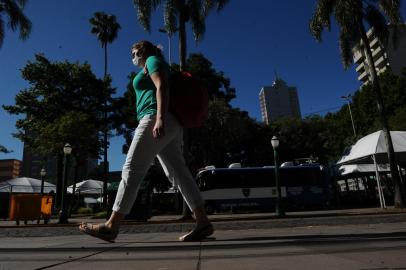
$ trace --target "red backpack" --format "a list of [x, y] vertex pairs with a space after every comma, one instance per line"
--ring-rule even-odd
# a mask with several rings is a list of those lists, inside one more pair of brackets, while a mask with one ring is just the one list
[[208, 117], [208, 108], [209, 100], [208, 91], [204, 84], [196, 78], [191, 75], [193, 74], [186, 72], [171, 72], [170, 83], [170, 90], [169, 109], [181, 124], [184, 128], [193, 128], [202, 126]]

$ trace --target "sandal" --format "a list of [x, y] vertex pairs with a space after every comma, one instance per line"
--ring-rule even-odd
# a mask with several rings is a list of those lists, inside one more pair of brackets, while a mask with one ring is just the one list
[[206, 238], [214, 233], [214, 228], [212, 224], [208, 224], [200, 228], [196, 228], [185, 235], [180, 237], [179, 240], [183, 242], [189, 242], [200, 241]]
[[87, 223], [83, 223], [79, 226], [79, 230], [84, 233], [89, 235], [103, 240], [112, 243], [114, 243], [119, 231], [117, 230], [113, 230], [109, 228], [107, 228], [105, 224], [98, 224], [96, 225]]

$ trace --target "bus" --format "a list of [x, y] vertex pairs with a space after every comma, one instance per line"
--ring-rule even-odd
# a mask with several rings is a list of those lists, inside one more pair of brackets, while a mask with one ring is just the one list
[[[275, 182], [275, 170], [274, 166], [254, 167], [215, 168], [211, 166], [197, 173], [196, 180], [206, 203], [206, 211], [210, 214], [215, 212], [228, 211], [248, 210], [265, 211], [275, 208], [277, 196], [277, 190]], [[332, 197], [331, 186], [327, 172], [324, 167], [318, 164], [305, 164], [296, 166], [283, 166], [279, 167], [279, 177], [280, 181], [282, 202], [286, 210], [319, 209], [328, 207]]]

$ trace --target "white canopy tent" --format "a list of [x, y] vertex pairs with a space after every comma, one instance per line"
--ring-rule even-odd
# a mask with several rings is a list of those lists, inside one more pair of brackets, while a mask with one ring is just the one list
[[[82, 194], [102, 194], [103, 192], [103, 182], [101, 181], [90, 179], [89, 180], [85, 180], [76, 184], [75, 193], [78, 192], [79, 192]], [[73, 185], [72, 185], [67, 188], [67, 192], [69, 193], [73, 193]]]
[[[374, 164], [351, 164], [347, 165], [343, 165], [338, 168], [338, 171], [339, 175], [343, 176], [352, 174], [357, 173], [364, 173], [375, 172], [375, 168]], [[387, 164], [378, 164], [378, 171], [381, 172], [389, 172], [390, 170], [389, 165]]]
[[[17, 193], [40, 193], [41, 189], [41, 180], [25, 177], [20, 177], [22, 178], [17, 178], [4, 181], [0, 183], [0, 192]], [[56, 191], [56, 186], [48, 182], [44, 182], [44, 193], [48, 193], [51, 191]]]
[[[351, 164], [374, 164], [373, 158], [376, 158], [376, 163], [380, 164], [384, 164], [388, 163], [387, 155], [387, 151], [384, 134], [382, 130], [375, 132], [370, 134], [364, 137], [359, 140], [353, 145], [345, 150], [344, 154], [341, 158], [337, 163], [338, 165]], [[406, 161], [406, 131], [390, 131], [391, 136], [396, 157], [397, 161], [402, 163]]]
[[[387, 150], [385, 141], [384, 132], [380, 130], [364, 137], [359, 140], [353, 145], [346, 150], [341, 158], [337, 163], [337, 165], [359, 164], [373, 164], [375, 171], [381, 207], [386, 209], [386, 205], [382, 190], [379, 174], [379, 167], [388, 163]], [[390, 131], [390, 133], [393, 144], [396, 160], [400, 163], [406, 163], [406, 131]]]

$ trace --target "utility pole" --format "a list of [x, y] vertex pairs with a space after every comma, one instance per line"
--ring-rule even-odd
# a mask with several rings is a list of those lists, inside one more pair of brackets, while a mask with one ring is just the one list
[[348, 96], [341, 96], [341, 98], [346, 100], [349, 110], [351, 120], [354, 136], [355, 139], [356, 137], [356, 131], [354, 122], [351, 109], [350, 100], [351, 102], [351, 96], [352, 98], [351, 94], [346, 95]]

